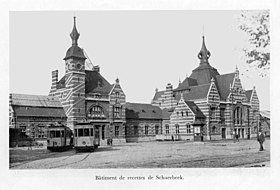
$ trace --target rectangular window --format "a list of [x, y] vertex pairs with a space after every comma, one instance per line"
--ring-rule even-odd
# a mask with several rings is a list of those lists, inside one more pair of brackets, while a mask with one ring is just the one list
[[78, 129], [78, 137], [82, 137], [83, 135], [83, 129]]
[[54, 138], [55, 136], [55, 131], [50, 131], [49, 136], [50, 134], [50, 138]]
[[150, 127], [146, 125], [145, 128], [145, 135], [148, 135], [148, 127]]
[[215, 108], [211, 108], [210, 111], [211, 112], [210, 115], [211, 119], [215, 119], [216, 115], [216, 113], [215, 115], [216, 109]]
[[90, 128], [90, 136], [93, 136], [93, 128]]
[[115, 126], [115, 136], [118, 137], [119, 135], [119, 126]]
[[165, 126], [166, 132], [166, 134], [169, 134], [169, 125], [167, 125]]
[[159, 126], [155, 126], [155, 134], [159, 134]]
[[191, 132], [191, 127], [188, 123], [186, 127], [187, 133], [188, 134], [192, 133]]
[[134, 135], [138, 135], [138, 126], [134, 126]]
[[179, 134], [179, 125], [178, 124], [174, 125], [176, 126], [176, 134]]
[[55, 137], [60, 137], [60, 131], [55, 131]]
[[61, 131], [61, 137], [64, 137], [64, 131]]
[[84, 131], [84, 136], [89, 136], [89, 128], [85, 128]]

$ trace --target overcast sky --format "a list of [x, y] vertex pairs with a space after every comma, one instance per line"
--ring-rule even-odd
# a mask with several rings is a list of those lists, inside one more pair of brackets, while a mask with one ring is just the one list
[[77, 16], [77, 28], [80, 35], [79, 46], [84, 49], [94, 65], [99, 65], [101, 69], [101, 74], [112, 84], [118, 76], [120, 83], [125, 93], [128, 102], [135, 102], [150, 103], [155, 93], [155, 89], [164, 90], [168, 82], [176, 89], [180, 78], [182, 82], [199, 64], [197, 55], [201, 48], [203, 29], [207, 48], [211, 53], [210, 64], [218, 70], [220, 74], [224, 74], [234, 72], [237, 65], [241, 74], [241, 81], [246, 90], [251, 89], [255, 85], [261, 104], [261, 109], [270, 109], [269, 82], [269, 77], [260, 77], [257, 71], [248, 67], [241, 57], [241, 48], [246, 46], [247, 39], [244, 33], [239, 31], [237, 19], [240, 11], [89, 11], [65, 11], [61, 12], [55, 11], [48, 12], [10, 12], [10, 92], [16, 93], [48, 95], [51, 84], [51, 71], [58, 69], [60, 79], [64, 74], [64, 58], [66, 51], [71, 45], [71, 39], [69, 35], [73, 27], [73, 15]]

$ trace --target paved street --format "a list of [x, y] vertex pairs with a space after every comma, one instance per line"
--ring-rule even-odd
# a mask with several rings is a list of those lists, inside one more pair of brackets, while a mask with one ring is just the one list
[[111, 147], [101, 147], [94, 152], [75, 153], [75, 151], [57, 152], [53, 153], [43, 149], [38, 149], [28, 150], [25, 148], [10, 149], [10, 169], [48, 169], [57, 168], [61, 169], [72, 168], [82, 169], [91, 168], [189, 168], [193, 167], [197, 168], [226, 167], [269, 167], [270, 163], [270, 140], [266, 140], [264, 144], [265, 151], [259, 153], [259, 143], [255, 140], [242, 140], [236, 143], [232, 141], [200, 142], [172, 141], [136, 143], [128, 143], [121, 145], [114, 145]]

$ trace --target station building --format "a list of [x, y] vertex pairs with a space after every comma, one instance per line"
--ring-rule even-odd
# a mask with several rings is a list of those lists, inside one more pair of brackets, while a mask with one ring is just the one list
[[102, 75], [99, 66], [87, 67], [88, 58], [83, 49], [78, 46], [79, 35], [76, 25], [76, 21], [74, 16], [74, 25], [70, 35], [72, 43], [65, 55], [65, 75], [60, 78], [58, 76], [58, 70], [52, 71], [52, 83], [48, 96], [10, 94], [10, 128], [21, 128], [25, 131], [25, 126], [46, 126], [52, 122], [64, 123], [73, 130], [75, 125], [81, 123], [91, 123], [99, 132], [102, 146], [106, 144], [108, 139], [113, 139], [114, 144], [129, 142], [164, 140], [180, 140], [195, 141], [229, 139], [234, 138], [234, 134], [239, 134], [240, 138], [249, 139], [256, 136], [258, 130], [259, 112], [259, 102], [255, 87], [251, 90], [245, 90], [242, 86], [238, 69], [234, 73], [222, 74], [208, 62], [211, 55], [206, 47], [204, 36], [202, 42], [202, 47], [198, 55], [200, 63], [184, 81], [179, 83], [178, 88], [173, 88], [173, 84], [167, 84], [166, 89], [161, 91], [156, 90], [153, 100], [150, 104], [134, 103], [126, 103], [126, 96], [121, 87], [120, 81], [117, 77], [114, 83], [110, 83]]
[[179, 82], [178, 88], [173, 88], [172, 84], [167, 84], [166, 89], [161, 91], [156, 90], [154, 97], [152, 101], [152, 105], [158, 106], [162, 109], [165, 116], [163, 120], [163, 133], [166, 139], [174, 138], [180, 140], [209, 140], [232, 139], [237, 133], [241, 139], [249, 139], [256, 136], [258, 130], [259, 112], [259, 101], [255, 87], [251, 90], [245, 90], [242, 85], [241, 81], [239, 77], [239, 71], [237, 67], [234, 73], [220, 74], [217, 69], [210, 65], [209, 60], [211, 55], [210, 51], [206, 48], [204, 36], [202, 42], [202, 47], [198, 55], [200, 62], [197, 68], [195, 68], [190, 76], [185, 78], [183, 82]]

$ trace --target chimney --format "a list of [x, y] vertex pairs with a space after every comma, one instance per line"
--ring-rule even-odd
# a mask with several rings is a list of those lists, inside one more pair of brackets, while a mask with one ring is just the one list
[[99, 73], [100, 72], [100, 68], [99, 65], [95, 65], [97, 66], [93, 66], [93, 71], [95, 71]]
[[56, 87], [58, 82], [58, 70], [54, 70], [53, 72], [52, 70], [52, 83], [50, 93], [51, 96], [52, 94], [52, 93], [56, 91]]
[[166, 90], [172, 90], [173, 86], [172, 87], [171, 83], [168, 83], [166, 87]]
[[9, 106], [13, 105], [12, 104], [12, 94], [10, 92], [9, 97]]

